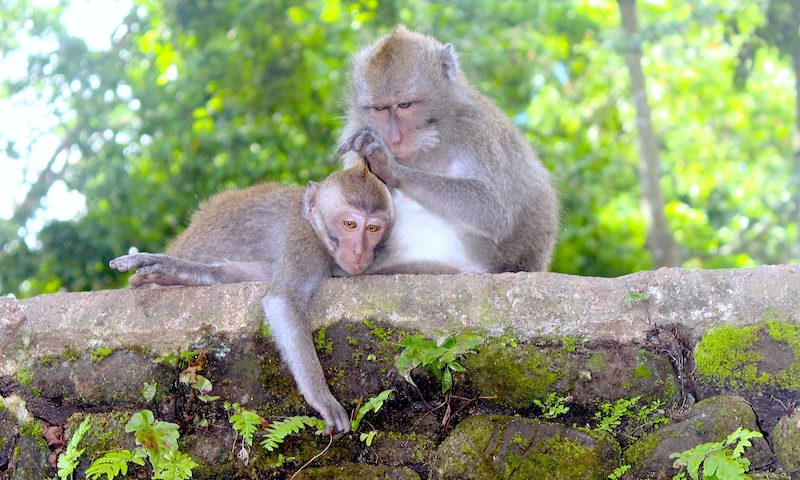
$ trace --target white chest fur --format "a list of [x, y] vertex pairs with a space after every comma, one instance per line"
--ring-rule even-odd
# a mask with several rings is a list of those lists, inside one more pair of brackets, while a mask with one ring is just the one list
[[398, 190], [393, 190], [392, 195], [395, 212], [395, 218], [387, 250], [393, 254], [381, 262], [381, 268], [390, 268], [395, 265], [420, 262], [433, 262], [446, 265], [465, 273], [479, 273], [485, 271], [485, 267], [477, 263], [469, 256], [457, 230], [444, 219], [430, 212], [424, 207]]

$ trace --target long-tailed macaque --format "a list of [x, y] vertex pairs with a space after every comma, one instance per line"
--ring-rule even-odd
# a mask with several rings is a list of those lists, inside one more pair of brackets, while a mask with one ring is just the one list
[[352, 165], [358, 155], [365, 156], [372, 171], [390, 187], [396, 215], [392, 232], [382, 253], [368, 269], [368, 273], [431, 273], [537, 271], [547, 270], [557, 238], [559, 218], [557, 197], [548, 173], [521, 133], [493, 103], [470, 86], [461, 71], [453, 47], [399, 26], [393, 32], [356, 54], [353, 59], [347, 122], [341, 137], [340, 154], [345, 154], [345, 166]]
[[120, 271], [137, 270], [129, 281], [134, 288], [145, 284], [172, 285], [206, 285], [247, 281], [269, 281], [270, 287], [262, 302], [274, 339], [304, 398], [326, 421], [327, 433], [349, 431], [349, 416], [330, 391], [314, 348], [309, 322], [305, 315], [306, 306], [322, 280], [333, 275], [356, 275], [365, 271], [392, 225], [393, 211], [390, 195], [384, 184], [361, 162], [352, 168], [332, 174], [319, 185], [312, 181], [304, 191], [303, 187], [266, 183], [242, 190], [225, 192], [212, 197], [194, 214], [188, 228], [171, 243], [166, 254], [139, 253], [118, 257], [110, 262], [111, 267]]

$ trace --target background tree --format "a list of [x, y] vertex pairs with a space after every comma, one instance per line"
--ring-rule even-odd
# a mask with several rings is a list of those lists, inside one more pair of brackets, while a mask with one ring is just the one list
[[[46, 8], [25, 0], [4, 0], [0, 9], [0, 59], [29, 54], [25, 70], [6, 77], [0, 89], [0, 101], [20, 105], [40, 99], [46, 110], [30, 139], [12, 138], [0, 131], [0, 153], [25, 172], [29, 190], [11, 217], [0, 221], [0, 292], [26, 296], [46, 292], [119, 287], [125, 279], [107, 269], [108, 260], [132, 247], [158, 251], [179, 231], [198, 202], [221, 189], [252, 184], [265, 179], [299, 183], [321, 178], [339, 166], [335, 151], [349, 54], [400, 22], [455, 44], [467, 74], [479, 90], [494, 99], [523, 130], [555, 176], [563, 201], [562, 233], [552, 270], [585, 275], [620, 275], [663, 264], [646, 249], [648, 221], [638, 206], [644, 187], [638, 174], [637, 127], [625, 64], [626, 40], [615, 0], [517, 1], [461, 0], [454, 2], [351, 0], [158, 1], [138, 0], [113, 35], [110, 49], [93, 50], [64, 26], [65, 3]], [[684, 267], [735, 267], [798, 261], [797, 172], [793, 143], [795, 79], [791, 57], [779, 44], [764, 40], [774, 7], [794, 2], [773, 0], [766, 4], [742, 0], [677, 1], [668, 3], [639, 2], [641, 61], [653, 122], [657, 125], [665, 230], [673, 234]], [[46, 221], [47, 206], [57, 190], [81, 193], [87, 205], [78, 218]], [[747, 64], [747, 82], [737, 81], [742, 49], [756, 38], [759, 52]], [[55, 133], [59, 139], [45, 158], [35, 159], [34, 151]]]

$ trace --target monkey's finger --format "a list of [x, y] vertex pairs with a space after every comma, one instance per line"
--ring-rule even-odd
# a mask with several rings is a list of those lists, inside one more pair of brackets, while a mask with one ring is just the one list
[[381, 145], [376, 142], [373, 142], [368, 145], [365, 149], [363, 153], [364, 155], [368, 157], [373, 155], [380, 147], [381, 149]]

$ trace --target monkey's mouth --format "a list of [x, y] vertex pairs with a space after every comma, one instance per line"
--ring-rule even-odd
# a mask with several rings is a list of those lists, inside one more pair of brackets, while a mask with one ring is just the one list
[[370, 263], [360, 264], [352, 264], [348, 263], [340, 266], [348, 275], [353, 276], [358, 275], [362, 273], [366, 270]]

